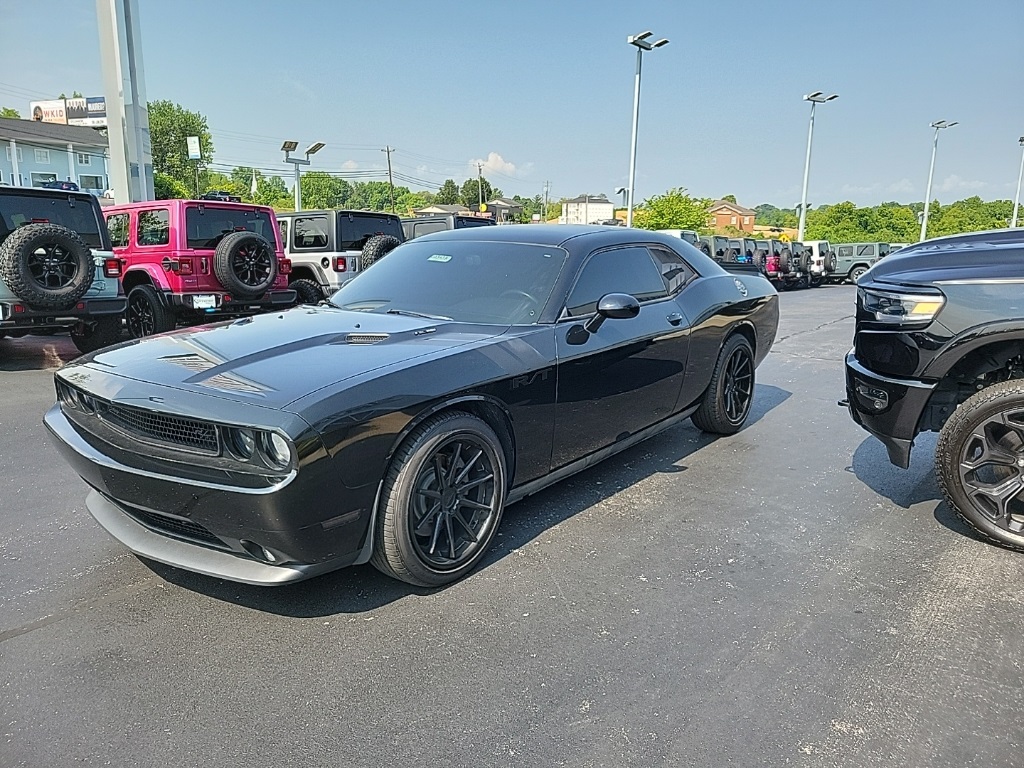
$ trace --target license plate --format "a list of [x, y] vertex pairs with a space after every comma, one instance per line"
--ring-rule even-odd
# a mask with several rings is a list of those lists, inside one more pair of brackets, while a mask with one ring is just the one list
[[210, 309], [216, 307], [216, 295], [195, 295], [192, 297], [193, 309]]

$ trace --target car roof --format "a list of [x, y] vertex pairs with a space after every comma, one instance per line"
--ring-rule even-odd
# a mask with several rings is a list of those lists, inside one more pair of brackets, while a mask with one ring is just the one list
[[278, 213], [278, 217], [308, 216], [311, 215], [354, 214], [392, 218], [400, 218], [395, 214], [384, 211], [374, 211], [347, 209], [304, 209], [300, 211], [286, 211]]
[[22, 187], [5, 185], [0, 188], [0, 194], [5, 195], [29, 195], [48, 198], [59, 197], [63, 198], [69, 196], [86, 201], [91, 201], [96, 198], [90, 193], [79, 190], [68, 190], [51, 188], [31, 187]]
[[416, 241], [464, 240], [485, 242], [503, 242], [565, 247], [573, 250], [592, 249], [611, 245], [641, 242], [659, 242], [676, 246], [681, 239], [654, 231], [625, 227], [611, 227], [599, 225], [521, 224], [511, 224], [489, 227], [478, 227], [448, 230], [418, 237]]
[[162, 200], [144, 201], [120, 204], [104, 207], [104, 213], [125, 211], [146, 208], [150, 208], [167, 204], [171, 205], [189, 203], [211, 207], [245, 210], [259, 209], [266, 211], [274, 211], [270, 206], [259, 205], [251, 203], [241, 203], [212, 199], [208, 200], [178, 199], [166, 199]]

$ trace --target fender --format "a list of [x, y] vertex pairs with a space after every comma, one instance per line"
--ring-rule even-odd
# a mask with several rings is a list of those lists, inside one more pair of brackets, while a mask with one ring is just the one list
[[972, 328], [956, 336], [939, 351], [922, 373], [922, 378], [933, 380], [940, 380], [964, 357], [971, 352], [989, 345], [1004, 342], [1020, 342], [1024, 347], [1024, 333], [1019, 320], [998, 322]]
[[122, 278], [122, 282], [130, 283], [134, 282], [129, 278], [134, 274], [143, 273], [149, 278], [147, 282], [149, 282], [160, 292], [170, 291], [171, 287], [162, 268], [159, 264], [147, 263], [133, 264], [127, 268]]

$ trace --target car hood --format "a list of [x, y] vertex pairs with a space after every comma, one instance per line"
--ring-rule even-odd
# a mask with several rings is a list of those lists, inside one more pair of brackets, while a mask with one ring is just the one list
[[940, 242], [930, 244], [926, 242], [894, 253], [875, 263], [861, 280], [861, 284], [872, 282], [883, 282], [897, 285], [922, 286], [954, 281], [993, 280], [1018, 280], [1024, 277], [1024, 248], [1020, 244], [966, 243], [945, 244]]
[[64, 369], [81, 366], [137, 381], [281, 409], [301, 397], [359, 375], [424, 358], [499, 335], [508, 328], [316, 307], [299, 308], [149, 337], [102, 350], [75, 361]]

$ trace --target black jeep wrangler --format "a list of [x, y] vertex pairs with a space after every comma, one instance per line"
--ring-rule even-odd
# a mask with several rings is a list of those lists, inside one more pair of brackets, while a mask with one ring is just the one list
[[1024, 231], [999, 231], [936, 239], [912, 245], [876, 262], [858, 281], [854, 348], [846, 357], [846, 404], [854, 420], [883, 442], [893, 464], [906, 469], [917, 433], [939, 431], [935, 460], [936, 478], [950, 507], [981, 534], [1011, 548], [1024, 550]]
[[66, 190], [0, 186], [0, 336], [48, 335], [67, 329], [80, 352], [90, 352], [117, 342], [120, 338], [126, 301], [121, 285], [122, 263], [112, 254], [110, 238], [97, 198], [87, 193]]

